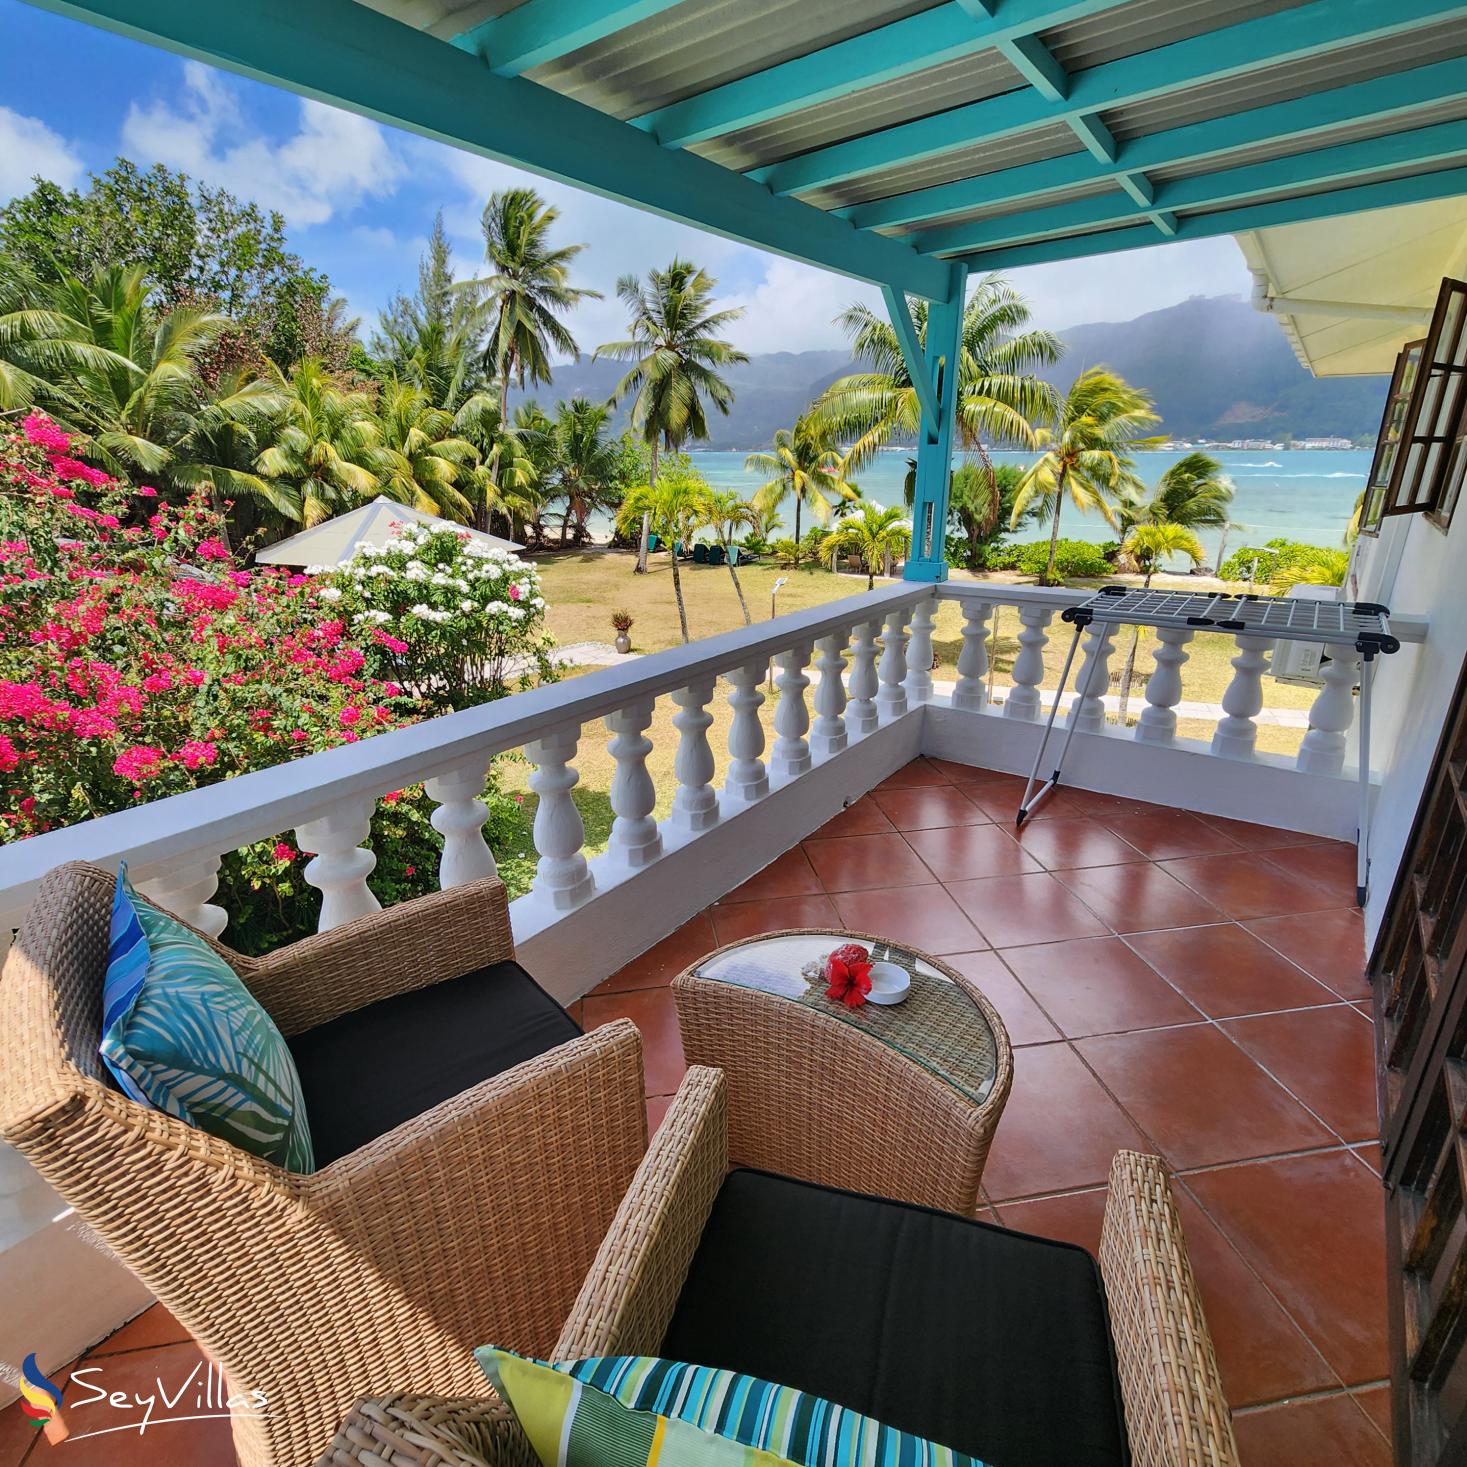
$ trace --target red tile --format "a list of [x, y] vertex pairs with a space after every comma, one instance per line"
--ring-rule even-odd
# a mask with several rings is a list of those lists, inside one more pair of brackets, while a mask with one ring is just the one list
[[982, 946], [984, 939], [941, 885], [933, 885], [838, 893], [831, 898], [840, 917], [840, 926], [849, 931], [864, 933], [938, 955], [971, 951]]
[[[1026, 783], [1026, 776], [974, 767], [968, 769], [966, 775], [957, 772], [959, 767], [948, 764], [944, 766], [950, 771], [953, 783], [963, 788], [973, 795], [985, 790], [991, 794], [1001, 791], [1012, 791], [1015, 796], [1015, 807]], [[933, 761], [943, 766], [944, 761]]]
[[893, 833], [807, 840], [803, 846], [824, 888], [831, 892], [927, 883], [932, 880], [931, 873], [900, 835]]
[[1199, 814], [1198, 818], [1210, 826], [1228, 836], [1240, 847], [1249, 850], [1262, 850], [1293, 846], [1318, 841], [1320, 837], [1305, 833], [1208, 814]]
[[1348, 1393], [1289, 1402], [1235, 1415], [1233, 1424], [1242, 1467], [1346, 1467], [1390, 1467], [1391, 1452], [1366, 1414]]
[[1150, 1150], [1149, 1145], [1066, 1043], [1029, 1047], [1016, 1056], [1014, 1086], [997, 1130], [982, 1180], [984, 1193], [1003, 1211], [1004, 1200], [1103, 1185], [1108, 1179], [1112, 1157], [1118, 1149]]
[[1016, 835], [1024, 849], [1045, 868], [1054, 870], [1135, 862], [1144, 859], [1141, 853], [1112, 832], [1098, 820], [1085, 817], [1062, 817], [1028, 822]]
[[1007, 830], [991, 823], [909, 831], [905, 838], [939, 881], [950, 882], [1042, 870], [1040, 863], [1027, 854]]
[[1269, 864], [1318, 887], [1329, 905], [1349, 907], [1355, 905], [1357, 888], [1357, 854], [1354, 845], [1331, 841], [1270, 852], [1262, 858]]
[[1204, 1024], [1082, 1040], [1075, 1047], [1134, 1121], [1149, 1135], [1172, 1166], [1183, 1169], [1334, 1144], [1335, 1138], [1286, 1091], [1214, 1026]]
[[1388, 1442], [1392, 1439], [1392, 1410], [1391, 1389], [1388, 1385], [1384, 1384], [1352, 1392], [1353, 1397]]
[[582, 999], [578, 999], [567, 1005], [565, 1009], [578, 1026], [584, 1028], [584, 1004]]
[[1256, 1060], [1346, 1141], [1374, 1140], [1379, 1136], [1372, 1026], [1347, 1003], [1328, 1007], [1233, 1020], [1221, 1026]]
[[[965, 786], [965, 792], [997, 822], [1014, 829], [1025, 781], [1016, 778], [1012, 783], [985, 782], [975, 786]], [[1027, 820], [1035, 821], [1056, 818], [1074, 818], [1088, 815], [1091, 808], [1084, 803], [1081, 792], [1072, 792], [1064, 787], [1052, 791], [1030, 810]]]
[[1353, 1154], [1371, 1171], [1378, 1177], [1382, 1174], [1382, 1148], [1379, 1142], [1371, 1142], [1351, 1148]]
[[1220, 1018], [1331, 1003], [1337, 996], [1239, 925], [1233, 923], [1134, 933], [1126, 938], [1127, 943], [1210, 1017]]
[[924, 756], [929, 765], [955, 784], [961, 784], [988, 777], [994, 777], [997, 772], [978, 766], [928, 756]]
[[667, 1095], [675, 1092], [686, 1068], [671, 988], [661, 987], [599, 996], [590, 994], [585, 1000], [585, 1024], [589, 1030], [621, 1017], [629, 1018], [642, 1033], [644, 1057], [645, 1089], [648, 1095]]
[[1106, 818], [1107, 825], [1131, 844], [1152, 859], [1165, 859], [1238, 850], [1238, 844], [1189, 812], [1174, 811], [1160, 814], [1123, 814]]
[[1099, 1252], [1107, 1189], [1103, 1187], [1024, 1201], [1005, 1202], [998, 1210], [999, 1220], [1005, 1227], [1032, 1235], [1072, 1243], [1095, 1255]]
[[1055, 1041], [1061, 1036], [1039, 1006], [996, 953], [989, 950], [945, 956], [944, 962], [975, 983], [998, 1013], [1014, 1047]]
[[1251, 851], [1166, 861], [1161, 867], [1213, 903], [1227, 917], [1239, 919], [1318, 911], [1330, 904], [1330, 900], [1317, 884], [1298, 877], [1278, 865], [1264, 861]]
[[987, 823], [989, 817], [958, 788], [948, 785], [936, 785], [879, 792], [874, 795], [876, 804], [896, 829], [905, 831]]
[[1065, 790], [1067, 804], [1079, 815], [1108, 821], [1115, 816], [1171, 813], [1167, 808], [1128, 796], [1110, 794], [1069, 785]]
[[96, 1356], [143, 1348], [190, 1342], [192, 1337], [162, 1304], [154, 1304], [91, 1349], [87, 1355]]
[[682, 970], [718, 945], [711, 920], [706, 913], [699, 913], [591, 991], [595, 995], [666, 985]]
[[1007, 949], [1000, 954], [1028, 991], [1068, 1038], [1197, 1022], [1201, 1014], [1117, 937], [1101, 937]]
[[1057, 878], [1114, 931], [1124, 933], [1163, 928], [1193, 926], [1217, 921], [1220, 915], [1215, 907], [1155, 864], [1146, 863], [1062, 871]]
[[875, 787], [877, 791], [884, 791], [950, 783], [947, 774], [924, 758], [919, 757], [887, 777]]
[[[33, 1447], [40, 1432], [33, 1427], [22, 1413], [20, 1402], [18, 1401], [0, 1410], [0, 1467], [19, 1467]], [[37, 1451], [47, 1451], [50, 1447], [42, 1447]]]
[[1054, 877], [1044, 872], [1017, 876], [1004, 876], [951, 884], [949, 890], [992, 946], [1005, 947], [1077, 937], [1106, 935], [1105, 925]]
[[676, 1095], [649, 1097], [646, 1102], [649, 1140], [656, 1132], [666, 1115]]
[[752, 877], [720, 899], [721, 903], [764, 900], [782, 897], [820, 894], [823, 889], [802, 848], [795, 845], [763, 868]]
[[890, 833], [894, 828], [876, 803], [872, 794], [862, 796], [829, 820], [814, 833], [815, 838], [884, 833]]
[[831, 899], [823, 894], [715, 906], [711, 910], [716, 940], [708, 949], [760, 934], [804, 927], [840, 929], [840, 918]]
[[1336, 909], [1321, 912], [1244, 922], [1246, 928], [1345, 999], [1367, 999], [1370, 995], [1370, 987], [1366, 980], [1363, 919], [1359, 911]]
[[1374, 1383], [1388, 1375], [1384, 1217], [1380, 1183], [1346, 1151], [1331, 1151], [1228, 1166], [1190, 1175], [1186, 1184], [1347, 1385]]

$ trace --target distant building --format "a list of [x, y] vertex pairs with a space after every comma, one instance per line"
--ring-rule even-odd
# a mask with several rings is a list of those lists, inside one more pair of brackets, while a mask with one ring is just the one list
[[1336, 436], [1327, 437], [1311, 437], [1294, 439], [1294, 447], [1300, 449], [1343, 449], [1347, 450], [1353, 447], [1352, 441], [1348, 438]]

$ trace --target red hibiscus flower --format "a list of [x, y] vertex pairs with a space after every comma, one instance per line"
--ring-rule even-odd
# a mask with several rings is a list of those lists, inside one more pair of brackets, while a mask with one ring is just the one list
[[833, 951], [826, 960], [827, 998], [842, 1003], [851, 1008], [856, 1008], [865, 1004], [872, 985], [870, 976], [871, 964], [869, 952], [858, 944], [849, 943]]

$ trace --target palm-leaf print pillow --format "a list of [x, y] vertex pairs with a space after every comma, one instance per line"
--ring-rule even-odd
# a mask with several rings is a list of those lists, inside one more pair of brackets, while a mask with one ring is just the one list
[[125, 1094], [293, 1172], [311, 1172], [314, 1162], [300, 1081], [291, 1053], [274, 1022], [225, 961], [203, 939], [163, 911], [136, 896], [122, 866], [119, 870], [112, 914], [100, 1054]]

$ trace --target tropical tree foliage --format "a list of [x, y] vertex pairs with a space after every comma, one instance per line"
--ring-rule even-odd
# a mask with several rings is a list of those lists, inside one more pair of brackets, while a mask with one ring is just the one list
[[750, 454], [745, 461], [746, 468], [768, 476], [753, 500], [758, 511], [777, 510], [793, 500], [796, 561], [801, 534], [801, 512], [807, 507], [819, 525], [827, 525], [836, 506], [851, 502], [859, 497], [859, 490], [847, 480], [847, 463], [828, 422], [808, 413], [798, 418], [793, 428], [777, 430], [771, 451]]
[[681, 633], [684, 643], [690, 640], [688, 623], [677, 550], [689, 543], [701, 524], [708, 486], [697, 476], [665, 474], [655, 482], [633, 488], [624, 496], [618, 517], [619, 526], [627, 533], [635, 525], [649, 526], [665, 545], [669, 556]]
[[751, 623], [751, 615], [737, 572], [738, 544], [741, 533], [758, 532], [762, 523], [758, 510], [735, 490], [707, 488], [703, 494], [696, 515], [697, 527], [710, 529], [725, 553], [725, 563], [735, 589], [746, 627]]
[[860, 505], [858, 511], [840, 517], [823, 547], [840, 555], [856, 555], [868, 576], [868, 590], [873, 588], [875, 575], [883, 572], [890, 563], [905, 556], [910, 548], [911, 536], [910, 524], [899, 507], [886, 508], [868, 502]]
[[550, 430], [556, 492], [564, 502], [560, 540], [565, 545], [573, 524], [576, 542], [586, 539], [590, 514], [613, 503], [616, 496], [616, 477], [620, 464], [620, 450], [604, 436], [612, 413], [609, 405], [577, 398], [557, 404], [556, 415]]
[[[1121, 549], [1143, 571], [1143, 588], [1149, 589], [1155, 572], [1168, 558], [1179, 555], [1188, 559], [1194, 567], [1201, 565], [1204, 558], [1203, 548], [1195, 532], [1184, 524], [1175, 521], [1159, 520], [1134, 525], [1128, 532]], [[1141, 630], [1138, 625], [1133, 629], [1119, 688], [1119, 723], [1125, 725]]]
[[1203, 452], [1197, 451], [1185, 455], [1163, 473], [1149, 493], [1133, 491], [1122, 496], [1117, 505], [1117, 521], [1123, 532], [1141, 524], [1176, 524], [1192, 529], [1226, 527], [1235, 490], [1218, 460]]

